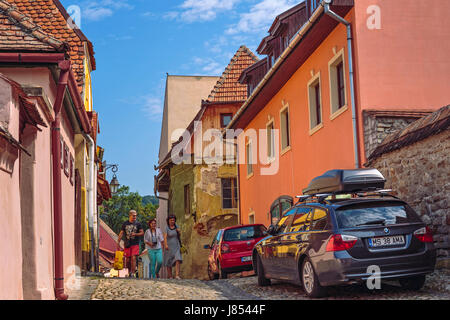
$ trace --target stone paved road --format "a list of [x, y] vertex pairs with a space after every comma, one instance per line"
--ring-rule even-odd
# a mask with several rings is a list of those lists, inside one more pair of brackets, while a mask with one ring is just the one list
[[[300, 288], [294, 285], [277, 281], [273, 281], [271, 286], [261, 288], [257, 284], [257, 280], [255, 276], [212, 281], [188, 280], [176, 280], [160, 279], [156, 280], [81, 278], [81, 289], [69, 291], [70, 299], [83, 300], [207, 300], [301, 300], [308, 299]], [[426, 286], [420, 292], [411, 292], [403, 290], [395, 282], [382, 282], [382, 290], [369, 291], [361, 286], [348, 286], [329, 289], [329, 296], [325, 299], [360, 299], [371, 300], [375, 299], [392, 300], [450, 300], [450, 271], [442, 270], [428, 276]]]

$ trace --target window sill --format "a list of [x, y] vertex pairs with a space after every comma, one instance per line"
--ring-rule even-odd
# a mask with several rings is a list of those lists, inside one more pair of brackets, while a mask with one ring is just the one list
[[346, 111], [347, 111], [348, 107], [348, 105], [346, 105], [340, 108], [340, 109], [336, 111], [330, 116], [330, 120], [333, 120], [342, 114]]
[[263, 165], [268, 165], [274, 162], [275, 162], [276, 158], [273, 156], [267, 158], [267, 163], [264, 164], [263, 162]]
[[290, 151], [291, 151], [291, 146], [288, 146], [282, 150], [280, 154], [282, 156], [286, 153]]
[[311, 136], [321, 129], [323, 128], [323, 123], [321, 123], [312, 129], [310, 129], [309, 134]]

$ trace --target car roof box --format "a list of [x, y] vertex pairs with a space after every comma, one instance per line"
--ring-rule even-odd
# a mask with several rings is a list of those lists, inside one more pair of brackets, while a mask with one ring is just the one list
[[380, 189], [383, 189], [386, 181], [382, 174], [376, 169], [354, 169], [350, 170], [331, 170], [322, 175], [317, 177], [312, 180], [307, 188], [303, 190], [304, 195], [308, 195], [324, 193], [347, 193], [361, 191], [368, 191]]

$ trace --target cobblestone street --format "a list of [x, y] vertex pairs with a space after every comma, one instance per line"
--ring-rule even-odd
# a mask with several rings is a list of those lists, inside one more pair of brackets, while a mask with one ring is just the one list
[[[267, 287], [258, 287], [256, 276], [212, 281], [188, 280], [172, 280], [166, 279], [150, 280], [128, 279], [113, 279], [90, 277], [80, 278], [81, 288], [73, 291], [69, 291], [70, 300], [308, 300], [302, 289], [294, 285], [277, 281], [272, 281], [272, 285]], [[350, 286], [329, 288], [329, 296], [324, 299], [337, 300], [429, 300], [450, 300], [450, 270], [439, 270], [427, 277], [427, 281], [424, 288], [417, 292], [410, 292], [400, 288], [396, 282], [382, 282], [382, 290], [369, 291], [362, 286]]]

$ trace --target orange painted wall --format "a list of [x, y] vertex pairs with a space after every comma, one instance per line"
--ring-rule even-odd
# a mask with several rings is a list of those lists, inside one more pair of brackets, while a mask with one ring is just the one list
[[[450, 21], [448, 17], [450, 12], [450, 1], [446, 0], [420, 1], [400, 0], [357, 0], [353, 11], [356, 21], [354, 34], [357, 77], [358, 103], [360, 110], [371, 109], [382, 110], [389, 109], [398, 110], [407, 109], [414, 110], [427, 109], [436, 110], [450, 103]], [[374, 12], [372, 5], [379, 7], [380, 29], [370, 30], [367, 26], [367, 22]], [[360, 153], [364, 155], [362, 144]], [[362, 137], [362, 126], [359, 135]]]
[[[334, 30], [245, 129], [264, 129], [269, 117], [274, 117], [275, 129], [280, 128], [280, 111], [283, 100], [290, 105], [291, 150], [279, 157], [279, 173], [272, 176], [263, 176], [259, 174], [260, 165], [254, 165], [254, 176], [247, 178], [246, 165], [240, 165], [241, 223], [247, 223], [249, 213], [254, 212], [256, 222], [268, 225], [270, 221], [268, 213], [271, 203], [281, 195], [300, 195], [311, 179], [330, 169], [354, 168], [354, 158], [347, 57], [347, 42], [346, 31], [343, 25], [338, 25]], [[354, 42], [355, 74], [358, 125], [358, 135], [360, 142], [361, 163], [365, 163], [362, 120], [362, 111], [370, 109], [383, 110], [431, 110], [439, 108], [450, 103], [450, 60], [448, 56], [450, 49], [450, 20], [447, 16], [450, 11], [450, 1], [446, 0], [427, 1], [389, 0], [357, 0], [354, 7], [345, 18], [352, 22]], [[348, 109], [333, 120], [330, 119], [330, 104], [328, 63], [333, 56], [333, 46], [336, 50], [345, 49], [345, 60]], [[311, 77], [311, 71], [321, 74], [322, 111], [323, 127], [312, 135], [309, 134], [309, 118], [307, 98], [307, 84]], [[369, 10], [375, 4], [379, 10], [381, 22], [380, 29], [369, 30], [367, 23], [373, 12]], [[245, 147], [241, 141], [240, 152], [244, 152]]]
[[[338, 26], [305, 63], [291, 78], [266, 106], [250, 123], [245, 130], [250, 128], [257, 129], [265, 129], [270, 117], [274, 119], [274, 129], [280, 129], [280, 112], [283, 107], [282, 100], [289, 104], [290, 120], [291, 150], [278, 157], [279, 161], [279, 169], [278, 174], [264, 176], [260, 175], [261, 164], [254, 164], [254, 176], [247, 178], [247, 166], [240, 164], [241, 223], [248, 223], [248, 216], [250, 212], [255, 212], [255, 222], [269, 225], [270, 221], [269, 210], [270, 206], [275, 199], [281, 195], [289, 195], [293, 197], [300, 195], [311, 179], [321, 173], [337, 166], [342, 167], [352, 167], [354, 158], [350, 108], [331, 121], [328, 62], [335, 56], [333, 49], [337, 52], [344, 48], [345, 69], [348, 70], [346, 44], [346, 32], [344, 27]], [[310, 135], [308, 103], [308, 83], [312, 77], [312, 69], [315, 75], [320, 71], [321, 83], [323, 128]], [[240, 153], [245, 151], [240, 142]], [[351, 97], [348, 91], [346, 96]], [[350, 81], [347, 76], [346, 83]]]

